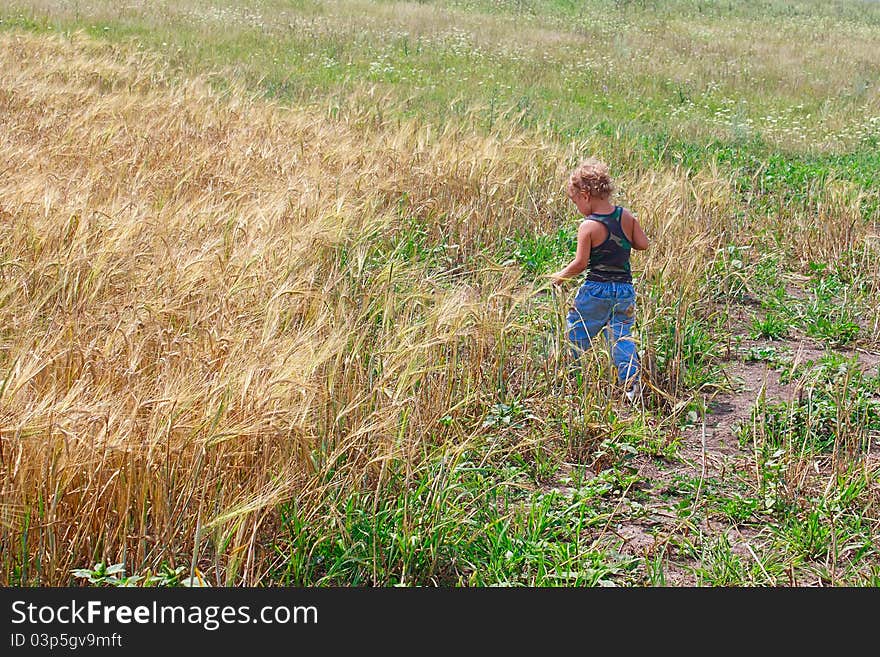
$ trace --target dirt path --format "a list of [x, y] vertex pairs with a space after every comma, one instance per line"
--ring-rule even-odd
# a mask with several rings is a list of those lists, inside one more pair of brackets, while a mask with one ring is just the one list
[[[706, 415], [682, 430], [677, 459], [669, 459], [640, 453], [630, 461], [639, 478], [638, 488], [649, 497], [639, 505], [636, 513], [632, 513], [631, 502], [624, 493], [615, 513], [616, 518], [593, 537], [596, 544], [629, 555], [661, 561], [666, 585], [691, 586], [698, 584], [694, 569], [699, 559], [677, 555], [672, 559], [668, 554], [677, 537], [698, 531], [714, 536], [725, 532], [732, 552], [744, 559], [756, 559], [752, 546], [757, 534], [755, 530], [727, 519], [714, 522], [711, 515], [682, 513], [681, 505], [692, 499], [694, 505], [711, 490], [733, 493], [754, 487], [755, 478], [755, 457], [750, 445], [741, 446], [736, 434], [737, 424], [750, 422], [752, 409], [761, 396], [772, 402], [791, 402], [799, 393], [798, 382], [782, 383], [778, 372], [763, 362], [746, 362], [734, 353], [724, 366], [730, 389], [706, 397]], [[742, 347], [772, 347], [790, 352], [793, 363], [800, 364], [819, 359], [827, 350], [821, 345], [806, 339], [782, 341], [743, 340]], [[859, 367], [868, 374], [876, 374], [880, 365], [880, 353], [863, 350], [835, 350], [841, 355], [858, 357]], [[564, 483], [555, 483], [546, 488], [567, 494], [571, 490]], [[679, 494], [683, 486], [688, 487], [689, 496]], [[567, 482], [563, 472], [559, 481]]]

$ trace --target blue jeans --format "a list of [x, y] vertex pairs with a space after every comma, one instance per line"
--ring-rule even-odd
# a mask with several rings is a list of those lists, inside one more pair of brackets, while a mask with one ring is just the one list
[[617, 368], [619, 381], [623, 383], [637, 379], [639, 362], [635, 343], [630, 335], [635, 315], [635, 291], [631, 283], [613, 282], [600, 282], [586, 280], [579, 289], [574, 304], [567, 317], [568, 337], [572, 344], [572, 353], [575, 359], [591, 347], [596, 336], [603, 329], [611, 349], [611, 353]]

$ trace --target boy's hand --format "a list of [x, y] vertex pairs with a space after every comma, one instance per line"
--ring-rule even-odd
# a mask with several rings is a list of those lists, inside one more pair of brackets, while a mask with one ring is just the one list
[[551, 275], [551, 283], [555, 286], [561, 286], [566, 282], [567, 278], [561, 276], [557, 273]]

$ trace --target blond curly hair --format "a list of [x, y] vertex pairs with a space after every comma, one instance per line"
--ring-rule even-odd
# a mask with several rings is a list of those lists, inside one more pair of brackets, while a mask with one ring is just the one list
[[573, 171], [570, 177], [570, 184], [579, 191], [589, 193], [591, 197], [600, 198], [608, 198], [614, 190], [614, 186], [610, 176], [608, 166], [604, 163], [592, 157], [581, 162], [579, 166]]

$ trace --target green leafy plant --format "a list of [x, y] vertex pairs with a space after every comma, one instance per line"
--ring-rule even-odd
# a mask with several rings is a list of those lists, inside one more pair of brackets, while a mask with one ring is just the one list
[[752, 323], [752, 337], [757, 338], [780, 339], [788, 337], [790, 330], [790, 322], [785, 318], [774, 313], [768, 313], [762, 318], [755, 318]]
[[91, 569], [76, 569], [71, 572], [75, 577], [87, 580], [89, 584], [96, 586], [129, 587], [137, 586], [148, 587], [205, 587], [211, 584], [197, 568], [193, 577], [184, 577], [188, 570], [186, 566], [179, 566], [175, 568], [163, 562], [155, 573], [148, 572], [144, 575], [125, 576], [125, 566], [121, 563], [110, 565], [100, 562]]
[[86, 579], [88, 583], [97, 586], [104, 586], [125, 587], [134, 586], [144, 578], [140, 576], [125, 577], [125, 567], [123, 563], [114, 564], [108, 566], [103, 562], [99, 562], [94, 565], [92, 569], [76, 569], [71, 572], [76, 578]]
[[520, 428], [526, 425], [527, 421], [539, 419], [534, 415], [523, 404], [515, 400], [510, 403], [497, 403], [492, 405], [489, 409], [482, 426], [485, 428]]
[[791, 361], [791, 350], [785, 347], [770, 345], [753, 345], [740, 352], [742, 357], [745, 362], [764, 362], [773, 367], [779, 368]]

